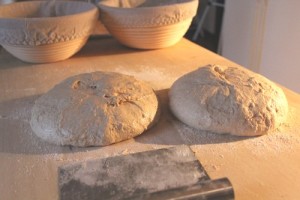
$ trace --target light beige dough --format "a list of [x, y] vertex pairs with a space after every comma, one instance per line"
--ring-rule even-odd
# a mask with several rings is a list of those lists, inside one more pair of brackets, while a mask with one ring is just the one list
[[42, 139], [50, 143], [61, 145], [69, 145], [82, 147], [87, 146], [103, 146], [129, 139], [139, 135], [152, 126], [156, 120], [158, 115], [158, 100], [152, 88], [144, 82], [135, 79], [134, 77], [111, 72], [92, 72], [94, 73], [76, 75], [65, 80], [57, 85], [48, 92], [36, 100], [35, 104], [32, 110], [32, 115], [30, 124], [35, 134]]
[[200, 68], [183, 76], [176, 81], [172, 86], [169, 93], [170, 101], [170, 108], [175, 116], [180, 120], [186, 124], [197, 129], [205, 130], [217, 133], [229, 133], [233, 135], [244, 136], [253, 136], [265, 134], [275, 130], [281, 124], [285, 121], [288, 111], [288, 103], [283, 90], [266, 78], [260, 75], [242, 68], [213, 65], [209, 65]]

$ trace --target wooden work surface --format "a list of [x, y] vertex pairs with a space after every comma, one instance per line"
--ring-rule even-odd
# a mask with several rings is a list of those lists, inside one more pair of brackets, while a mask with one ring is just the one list
[[[126, 48], [110, 38], [97, 38], [89, 41], [87, 45], [77, 54], [69, 60], [50, 64], [30, 64], [22, 62], [13, 57], [3, 50], [0, 50], [0, 160], [0, 200], [23, 199], [39, 199], [50, 200], [58, 198], [57, 177], [57, 167], [63, 164], [92, 158], [113, 156], [183, 144], [190, 145], [196, 156], [203, 165], [212, 179], [224, 177], [228, 177], [232, 182], [237, 200], [244, 199], [255, 200], [262, 199], [300, 199], [300, 95], [284, 88], [289, 103], [290, 109], [288, 121], [277, 131], [271, 134], [259, 137], [236, 137], [228, 135], [218, 135], [192, 129], [178, 121], [169, 113], [167, 95], [168, 89], [177, 78], [201, 66], [209, 64], [222, 64], [236, 66], [238, 65], [184, 39], [173, 47], [159, 50], [143, 51]], [[162, 103], [163, 109], [162, 115], [158, 124], [150, 130], [133, 139], [105, 147], [79, 148], [61, 147], [47, 144], [43, 142], [33, 134], [29, 124], [31, 109], [36, 98], [64, 79], [72, 75], [100, 70], [107, 71], [113, 71], [133, 75], [138, 78], [149, 82], [157, 92]]]

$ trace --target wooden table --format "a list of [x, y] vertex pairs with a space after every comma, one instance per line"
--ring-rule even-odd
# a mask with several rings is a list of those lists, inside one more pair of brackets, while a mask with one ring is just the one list
[[[70, 59], [60, 62], [48, 64], [32, 64], [21, 62], [10, 55], [2, 49], [0, 53], [0, 159], [0, 200], [17, 199], [58, 199], [57, 176], [57, 167], [63, 164], [98, 157], [106, 157], [184, 144], [190, 145], [196, 156], [204, 166], [211, 178], [228, 177], [232, 182], [237, 200], [242, 199], [300, 199], [300, 95], [284, 88], [290, 106], [289, 119], [279, 130], [266, 136], [245, 138], [226, 135], [218, 135], [192, 129], [186, 126], [174, 118], [169, 111], [167, 93], [169, 88], [176, 79], [184, 74], [204, 65], [211, 64], [238, 65], [184, 39], [174, 46], [167, 49], [143, 51], [126, 48], [110, 38], [99, 38], [91, 40], [80, 52]], [[33, 134], [29, 124], [31, 109], [36, 98], [67, 77], [81, 73], [99, 71], [113, 71], [133, 75], [150, 83], [157, 92], [162, 102], [163, 108], [163, 113], [158, 124], [150, 130], [133, 139], [105, 147], [81, 148], [62, 147], [46, 144]]]

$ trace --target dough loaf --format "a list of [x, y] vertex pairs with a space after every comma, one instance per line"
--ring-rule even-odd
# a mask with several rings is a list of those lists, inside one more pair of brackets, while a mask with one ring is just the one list
[[158, 113], [158, 100], [152, 88], [145, 83], [134, 78], [135, 77], [109, 72], [96, 72], [92, 73], [76, 75], [65, 80], [35, 101], [35, 104], [32, 110], [32, 115], [30, 124], [34, 132], [37, 136], [50, 143], [61, 145], [69, 145], [82, 147], [89, 146], [104, 146], [134, 137], [142, 133], [155, 123]]
[[288, 103], [284, 93], [279, 87], [264, 77], [260, 75], [242, 68], [212, 65], [208, 65], [200, 68], [195, 71], [189, 73], [178, 79], [172, 86], [169, 93], [170, 103], [170, 109], [178, 119], [188, 125], [197, 129], [205, 130], [217, 133], [228, 133], [241, 136], [253, 136], [265, 134], [272, 131], [285, 121], [288, 111]]

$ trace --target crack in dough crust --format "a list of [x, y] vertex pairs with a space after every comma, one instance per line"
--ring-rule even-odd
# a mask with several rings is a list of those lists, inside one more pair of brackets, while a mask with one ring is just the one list
[[180, 120], [186, 124], [197, 129], [205, 130], [217, 133], [229, 133], [233, 135], [246, 136], [253, 136], [265, 134], [274, 130], [287, 119], [288, 107], [288, 103], [283, 90], [266, 78], [260, 75], [245, 69], [240, 68], [214, 65], [209, 65], [200, 68], [183, 76], [176, 81], [172, 86], [169, 93], [170, 99], [170, 108], [174, 115]]
[[30, 124], [35, 134], [42, 139], [50, 143], [61, 145], [69, 145], [82, 147], [89, 146], [103, 146], [129, 139], [141, 134], [153, 125], [158, 115], [158, 100], [152, 88], [144, 82], [137, 80], [132, 76], [125, 75], [111, 72], [92, 72], [94, 73], [76, 75], [65, 80], [57, 85], [48, 92], [36, 100], [35, 104], [32, 110], [32, 115]]

